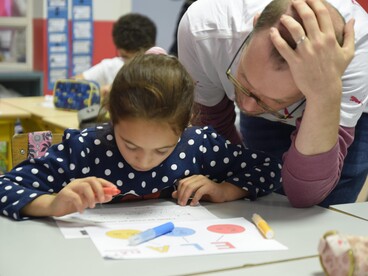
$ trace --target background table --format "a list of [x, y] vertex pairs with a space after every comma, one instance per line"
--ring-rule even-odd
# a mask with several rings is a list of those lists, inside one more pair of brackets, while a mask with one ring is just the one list
[[[46, 96], [40, 96], [38, 97], [28, 97], [8, 98], [4, 98], [3, 102], [30, 113], [31, 114], [30, 118], [23, 119], [22, 123], [25, 132], [39, 131], [44, 130], [58, 131], [58, 132], [62, 131], [67, 128], [78, 128], [77, 111], [70, 111], [58, 109], [55, 108], [52, 101], [52, 97]], [[51, 126], [57, 125], [54, 122], [59, 122], [56, 129], [47, 129]], [[46, 121], [52, 119], [54, 123], [49, 123]]]
[[0, 140], [6, 143], [7, 150], [5, 163], [8, 171], [11, 167], [11, 152], [10, 147], [11, 139], [14, 134], [14, 129], [16, 121], [19, 119], [31, 118], [31, 114], [29, 112], [4, 102], [3, 99], [0, 99]]
[[[243, 217], [250, 220], [253, 213], [257, 212], [267, 220], [275, 232], [275, 238], [290, 249], [282, 251], [255, 252], [167, 258], [159, 259], [133, 260], [106, 260], [101, 257], [90, 239], [65, 239], [52, 219], [39, 219], [31, 221], [16, 222], [0, 216], [0, 276], [47, 275], [59, 276], [64, 275], [86, 275], [93, 276], [110, 275], [151, 275], [185, 275], [228, 268], [239, 267], [245, 265], [265, 265], [270, 262], [276, 263], [294, 259], [300, 259], [309, 258], [317, 260], [317, 249], [319, 240], [327, 230], [337, 230], [342, 233], [358, 235], [367, 235], [368, 222], [345, 214], [315, 206], [307, 209], [300, 209], [292, 208], [284, 196], [273, 194], [254, 202], [242, 200], [220, 204], [202, 203], [206, 208], [220, 218]], [[131, 203], [121, 203], [121, 209], [125, 206], [140, 206], [149, 204], [166, 205], [176, 204], [169, 201], [151, 200]], [[315, 275], [308, 269], [309, 261], [299, 263], [306, 266], [305, 270], [301, 268], [298, 270], [305, 273], [288, 274], [301, 276], [306, 275]], [[276, 269], [278, 265], [274, 268], [270, 267], [270, 272], [275, 275], [279, 275]], [[318, 269], [317, 263], [314, 264], [313, 273]], [[288, 262], [280, 263], [283, 268]], [[322, 273], [322, 266], [318, 272]]]

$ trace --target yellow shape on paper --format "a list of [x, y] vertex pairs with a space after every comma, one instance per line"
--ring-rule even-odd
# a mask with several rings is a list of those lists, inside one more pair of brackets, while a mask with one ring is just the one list
[[164, 253], [168, 252], [169, 248], [169, 247], [167, 244], [166, 246], [158, 247], [148, 246], [148, 248], [149, 248], [156, 251], [160, 253]]
[[109, 237], [117, 239], [127, 239], [131, 236], [135, 235], [141, 232], [142, 231], [131, 229], [123, 229], [119, 230], [113, 230], [106, 232], [106, 235]]

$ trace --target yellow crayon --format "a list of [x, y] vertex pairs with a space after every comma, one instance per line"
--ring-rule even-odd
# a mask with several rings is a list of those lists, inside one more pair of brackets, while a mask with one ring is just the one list
[[254, 223], [262, 234], [268, 239], [270, 239], [274, 237], [274, 231], [272, 230], [268, 224], [261, 216], [257, 214], [253, 214], [252, 219]]

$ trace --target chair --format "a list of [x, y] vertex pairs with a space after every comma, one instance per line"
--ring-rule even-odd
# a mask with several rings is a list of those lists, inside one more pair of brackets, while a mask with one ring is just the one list
[[52, 134], [51, 131], [41, 131], [39, 132], [33, 132], [27, 133], [17, 134], [12, 137], [11, 145], [12, 159], [12, 165], [13, 167], [28, 158], [39, 158], [43, 156], [51, 145], [58, 143], [62, 141], [63, 134], [57, 133]]

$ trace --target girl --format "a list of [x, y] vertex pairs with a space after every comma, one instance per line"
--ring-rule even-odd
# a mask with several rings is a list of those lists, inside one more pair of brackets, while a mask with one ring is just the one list
[[[111, 123], [92, 128], [81, 130], [69, 129], [65, 131], [62, 143], [52, 146], [43, 158], [26, 160], [0, 178], [0, 209], [3, 215], [11, 217], [16, 220], [42, 216], [62, 216], [76, 211], [81, 212], [86, 208], [94, 208], [96, 203], [116, 202], [128, 199], [165, 197], [172, 196], [181, 205], [185, 205], [192, 196], [191, 205], [196, 205], [201, 199], [213, 202], [223, 202], [247, 197], [251, 199], [269, 193], [280, 186], [280, 163], [261, 152], [254, 152], [225, 140], [210, 128], [187, 127], [192, 113], [194, 84], [190, 76], [174, 56], [148, 54], [136, 57], [121, 69], [114, 81], [106, 107], [110, 112]], [[115, 197], [103, 192], [106, 187], [117, 187], [121, 194]]]

